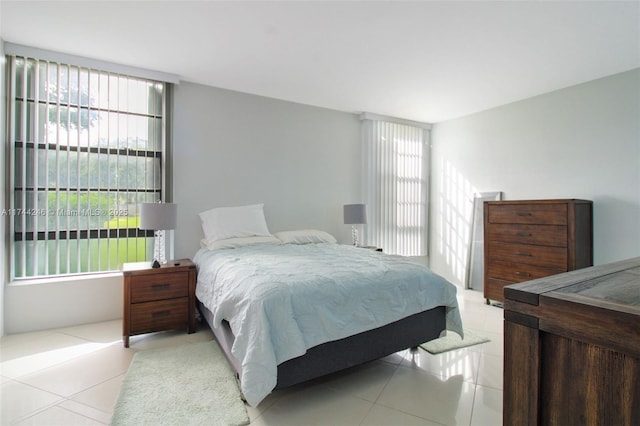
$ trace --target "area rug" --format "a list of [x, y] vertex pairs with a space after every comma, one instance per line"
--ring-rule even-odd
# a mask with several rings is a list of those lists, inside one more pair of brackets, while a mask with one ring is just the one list
[[144, 351], [135, 354], [121, 388], [112, 419], [111, 425], [207, 425], [234, 426], [247, 425], [249, 420], [235, 377], [216, 342], [209, 341], [169, 348]]
[[464, 340], [456, 333], [450, 331], [446, 331], [446, 335], [437, 339], [421, 344], [420, 347], [433, 354], [437, 354], [457, 349], [488, 342], [490, 341], [489, 339], [466, 329], [464, 331]]

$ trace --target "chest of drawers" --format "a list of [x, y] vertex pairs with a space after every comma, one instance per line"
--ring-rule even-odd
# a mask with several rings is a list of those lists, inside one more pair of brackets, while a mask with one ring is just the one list
[[170, 261], [159, 268], [151, 268], [149, 262], [131, 263], [125, 264], [123, 268], [124, 288], [123, 336], [124, 346], [129, 348], [129, 337], [133, 335], [151, 332], [174, 329], [187, 329], [189, 333], [195, 332], [195, 292], [196, 270], [195, 265], [188, 259]]
[[487, 302], [490, 300], [503, 301], [503, 286], [544, 277], [589, 266], [593, 264], [592, 245], [592, 201], [567, 199], [562, 200], [490, 201], [484, 203], [484, 296]]

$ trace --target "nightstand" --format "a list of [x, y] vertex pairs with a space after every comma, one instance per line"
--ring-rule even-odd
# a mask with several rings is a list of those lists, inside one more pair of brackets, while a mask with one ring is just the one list
[[195, 313], [195, 295], [196, 267], [190, 259], [170, 260], [159, 268], [152, 268], [150, 262], [127, 263], [123, 265], [124, 293], [123, 341], [125, 347], [129, 347], [129, 337], [133, 335], [166, 330], [187, 328], [188, 333], [194, 333], [196, 328]]
[[357, 246], [358, 248], [362, 248], [371, 250], [379, 252], [383, 252], [383, 249], [375, 246]]

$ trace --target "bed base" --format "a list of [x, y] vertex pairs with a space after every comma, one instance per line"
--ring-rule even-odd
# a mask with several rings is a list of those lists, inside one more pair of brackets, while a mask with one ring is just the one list
[[[338, 340], [325, 343], [309, 349], [304, 355], [278, 364], [276, 389], [287, 387], [387, 356], [399, 351], [416, 347], [425, 342], [438, 338], [446, 327], [446, 308], [442, 305], [430, 310], [418, 313], [381, 327]], [[198, 300], [198, 308], [213, 332], [227, 359], [236, 372], [240, 377], [241, 363], [230, 353], [234, 338], [228, 323], [224, 321], [221, 327], [213, 327], [213, 314]]]

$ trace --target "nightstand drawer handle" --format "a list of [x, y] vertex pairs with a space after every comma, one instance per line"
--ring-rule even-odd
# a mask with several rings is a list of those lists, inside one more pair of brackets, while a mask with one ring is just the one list
[[170, 284], [155, 284], [151, 286], [154, 291], [165, 290], [170, 288]]
[[519, 256], [525, 256], [529, 257], [533, 255], [532, 254], [527, 252], [516, 252], [515, 254]]
[[152, 314], [152, 318], [156, 318], [170, 316], [171, 312], [170, 310], [164, 310], [166, 311], [162, 311], [154, 312]]
[[530, 277], [531, 275], [529, 273], [523, 272], [518, 272], [520, 271], [516, 272], [515, 271], [515, 275], [520, 276]]
[[522, 237], [531, 237], [532, 235], [531, 233], [523, 232], [519, 232], [518, 231], [517, 236]]
[[516, 212], [517, 216], [530, 216], [533, 214], [530, 212]]

